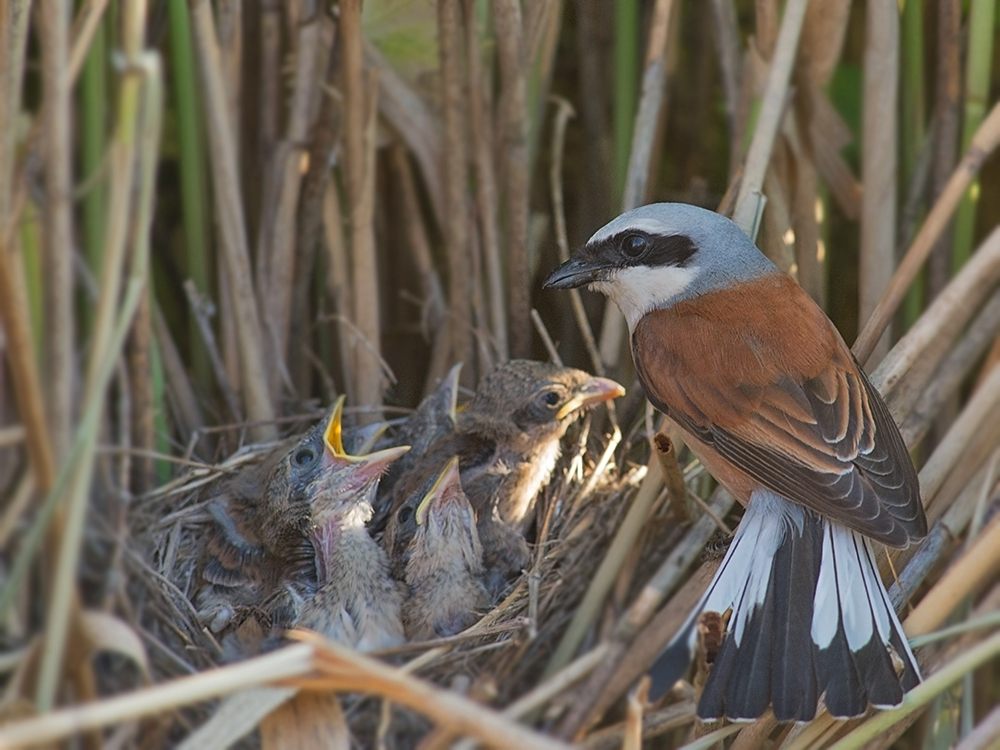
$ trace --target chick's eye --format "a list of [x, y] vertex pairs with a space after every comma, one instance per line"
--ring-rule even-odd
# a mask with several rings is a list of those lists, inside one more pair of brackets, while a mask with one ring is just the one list
[[647, 238], [639, 234], [630, 234], [625, 237], [622, 242], [622, 251], [628, 258], [637, 258], [644, 254], [648, 247], [648, 242]]
[[546, 391], [541, 397], [542, 402], [546, 405], [550, 407], [555, 407], [559, 403], [560, 399], [559, 394], [554, 391]]
[[408, 506], [405, 506], [398, 512], [397, 516], [400, 522], [406, 524], [404, 523], [408, 522], [413, 515], [413, 509]]
[[295, 453], [294, 459], [295, 463], [300, 466], [304, 466], [312, 463], [315, 459], [315, 454], [313, 450], [309, 448], [303, 448]]

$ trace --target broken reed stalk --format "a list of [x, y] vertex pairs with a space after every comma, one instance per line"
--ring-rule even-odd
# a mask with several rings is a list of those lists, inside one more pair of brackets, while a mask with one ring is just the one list
[[[866, 4], [862, 141], [864, 157], [861, 161], [862, 192], [859, 264], [859, 320], [864, 321], [873, 313], [891, 278], [895, 264], [897, 200], [897, 109], [899, 66], [899, 10], [895, 0], [872, 0]], [[878, 361], [890, 349], [890, 338], [886, 335], [880, 339]]]
[[[666, 65], [665, 55], [674, 0], [657, 0], [652, 16], [644, 66], [641, 95], [634, 119], [630, 152], [621, 205], [622, 212], [633, 209], [645, 201], [650, 176], [651, 156], [665, 97]], [[605, 306], [599, 343], [599, 351], [605, 370], [620, 361], [626, 338], [625, 320], [616, 306], [609, 301]]]
[[227, 104], [228, 98], [222, 75], [222, 68], [212, 9], [208, 0], [193, 0], [190, 4], [195, 43], [198, 51], [210, 148], [211, 170], [218, 221], [222, 238], [221, 249], [233, 313], [233, 319], [239, 344], [237, 348], [241, 364], [239, 371], [248, 419], [258, 424], [251, 428], [251, 435], [256, 442], [272, 439], [277, 433], [271, 421], [275, 415], [268, 386], [264, 354], [261, 347], [262, 325], [252, 281], [248, 243], [239, 182], [236, 153], [232, 137], [233, 129]]
[[896, 271], [885, 293], [853, 345], [852, 350], [858, 361], [863, 365], [867, 362], [883, 332], [891, 321], [910, 286], [932, 250], [937, 237], [943, 232], [965, 191], [989, 154], [1000, 144], [1000, 102], [994, 106], [973, 138], [970, 146], [925, 220], [920, 230]]

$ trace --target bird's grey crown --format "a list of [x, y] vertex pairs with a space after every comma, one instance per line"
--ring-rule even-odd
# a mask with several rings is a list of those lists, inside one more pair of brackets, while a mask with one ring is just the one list
[[[693, 269], [697, 272], [677, 300], [697, 296], [733, 283], [780, 272], [778, 268], [761, 253], [745, 233], [731, 220], [715, 212], [688, 204], [674, 203], [656, 203], [639, 207], [622, 214], [597, 231], [590, 239], [582, 251], [588, 255], [601, 256], [610, 265], [615, 264], [614, 257], [621, 258], [619, 240], [635, 232], [654, 237], [672, 237], [674, 246], [679, 246], [686, 240], [693, 248], [693, 252], [678, 254], [682, 261], [670, 260], [670, 264]], [[641, 260], [632, 265], [644, 265]]]

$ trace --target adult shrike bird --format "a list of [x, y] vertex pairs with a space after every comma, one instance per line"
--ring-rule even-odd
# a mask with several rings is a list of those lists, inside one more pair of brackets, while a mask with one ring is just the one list
[[829, 319], [795, 281], [770, 262], [732, 221], [710, 211], [684, 204], [653, 204], [629, 211], [603, 227], [569, 260], [548, 276], [545, 286], [560, 289], [587, 286], [612, 298], [628, 321], [635, 367], [650, 402], [674, 421], [706, 469], [748, 508], [725, 557], [695, 611], [652, 666], [652, 697], [664, 693], [686, 671], [695, 649], [698, 619], [702, 612], [730, 613], [726, 634], [709, 673], [697, 710], [701, 718], [757, 719], [771, 705], [778, 720], [811, 721], [821, 698], [834, 717], [859, 716], [872, 706], [896, 706], [921, 677], [879, 576], [870, 539], [898, 548], [925, 536], [927, 528], [914, 466], [889, 411]]

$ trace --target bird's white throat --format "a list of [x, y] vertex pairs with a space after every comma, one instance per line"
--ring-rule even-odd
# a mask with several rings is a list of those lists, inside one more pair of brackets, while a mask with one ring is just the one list
[[607, 280], [591, 283], [590, 288], [605, 294], [617, 305], [626, 319], [631, 333], [643, 315], [658, 307], [662, 307], [682, 294], [696, 278], [700, 269], [695, 267], [659, 266], [661, 267], [635, 266], [615, 271], [613, 276]]

